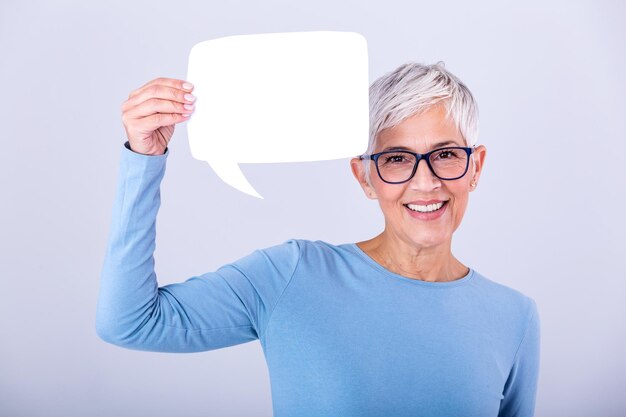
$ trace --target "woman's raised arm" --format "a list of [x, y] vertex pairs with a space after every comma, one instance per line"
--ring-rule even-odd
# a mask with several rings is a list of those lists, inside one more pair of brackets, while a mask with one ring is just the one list
[[175, 352], [191, 352], [219, 348], [249, 341], [258, 338], [263, 342], [265, 326], [284, 289], [293, 275], [299, 258], [299, 244], [293, 241], [255, 252], [213, 272], [193, 277], [182, 283], [169, 285], [159, 288], [154, 268], [154, 257], [157, 213], [160, 205], [160, 184], [165, 172], [166, 161], [169, 151], [167, 147], [173, 131], [173, 125], [162, 125], [168, 120], [182, 120], [177, 113], [152, 113], [141, 118], [139, 114], [149, 113], [148, 108], [165, 110], [168, 105], [173, 109], [178, 105], [167, 99], [155, 99], [154, 95], [177, 94], [183, 91], [172, 86], [162, 90], [164, 85], [183, 81], [168, 80], [157, 89], [150, 83], [138, 90], [127, 102], [134, 100], [135, 105], [129, 105], [124, 121], [129, 140], [122, 149], [119, 175], [108, 244], [102, 271], [96, 323], [98, 335], [107, 342], [134, 349]]

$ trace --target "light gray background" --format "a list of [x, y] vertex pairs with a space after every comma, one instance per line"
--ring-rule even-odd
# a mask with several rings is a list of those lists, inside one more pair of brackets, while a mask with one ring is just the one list
[[[2, 0], [0, 7], [0, 58], [2, 145], [0, 156], [0, 280], [0, 416], [270, 416], [271, 406], [268, 376], [259, 342], [204, 353], [181, 355], [129, 351], [103, 343], [95, 334], [94, 321], [99, 275], [104, 254], [124, 133], [119, 108], [131, 90], [158, 76], [185, 78], [188, 52], [196, 42], [227, 35], [310, 30], [360, 31], [369, 41], [371, 80], [405, 62], [445, 60], [447, 67], [470, 86], [482, 111], [480, 141], [488, 147], [486, 169], [453, 245], [459, 259], [491, 278], [528, 294], [538, 302], [542, 323], [542, 360], [537, 409], [537, 416], [626, 416], [626, 291], [624, 197], [626, 189], [626, 83], [626, 9], [622, 1], [499, 2], [365, 1], [186, 1], [32, 2]], [[293, 237], [342, 243], [368, 239], [379, 232], [384, 224], [377, 204], [366, 199], [351, 175], [347, 160], [293, 164], [247, 165], [242, 168], [265, 200], [251, 198], [223, 184], [205, 163], [191, 159], [184, 127], [180, 125], [172, 142], [158, 220], [157, 271], [161, 285], [213, 270], [258, 248], [273, 245]]]

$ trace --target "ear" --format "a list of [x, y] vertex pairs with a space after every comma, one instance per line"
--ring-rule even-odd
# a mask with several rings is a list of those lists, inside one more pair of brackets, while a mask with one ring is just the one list
[[[483, 169], [487, 151], [484, 145], [479, 145], [475, 150], [473, 154], [473, 173], [472, 177], [471, 182], [478, 184], [479, 179]], [[477, 188], [475, 187], [470, 187], [470, 191], [473, 191]]]
[[354, 176], [359, 183], [363, 190], [367, 198], [372, 199], [377, 199], [376, 192], [374, 188], [368, 184], [366, 178], [366, 174], [364, 166], [363, 161], [358, 158], [352, 158], [350, 162], [352, 172]]

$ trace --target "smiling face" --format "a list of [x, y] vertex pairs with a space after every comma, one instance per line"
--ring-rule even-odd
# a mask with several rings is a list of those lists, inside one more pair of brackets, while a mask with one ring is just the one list
[[[407, 182], [400, 184], [389, 184], [382, 181], [378, 175], [373, 161], [369, 161], [371, 176], [371, 186], [367, 183], [362, 161], [356, 158], [351, 161], [353, 173], [369, 198], [378, 199], [385, 218], [385, 231], [386, 237], [394, 240], [398, 239], [405, 244], [415, 248], [428, 248], [451, 244], [452, 234], [460, 224], [468, 204], [469, 192], [475, 188], [470, 184], [478, 182], [486, 152], [484, 146], [478, 146], [475, 151], [466, 174], [461, 179], [445, 181], [434, 176], [429, 169], [425, 160], [420, 161], [414, 177]], [[465, 140], [452, 121], [445, 116], [445, 108], [441, 105], [435, 105], [422, 113], [412, 116], [393, 128], [385, 129], [379, 133], [374, 153], [395, 148], [405, 148], [414, 152], [423, 154], [433, 149], [445, 146], [467, 146]]]

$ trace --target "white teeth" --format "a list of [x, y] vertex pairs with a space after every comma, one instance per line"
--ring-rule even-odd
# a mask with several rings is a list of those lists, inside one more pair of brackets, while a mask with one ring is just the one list
[[423, 212], [423, 213], [432, 212], [438, 210], [443, 206], [444, 202], [439, 202], [441, 203], [437, 203], [428, 205], [423, 205], [407, 204], [408, 208], [414, 211]]

